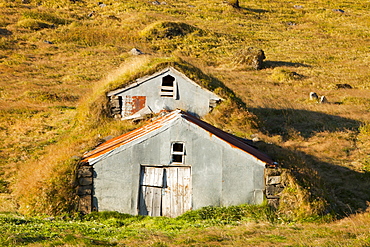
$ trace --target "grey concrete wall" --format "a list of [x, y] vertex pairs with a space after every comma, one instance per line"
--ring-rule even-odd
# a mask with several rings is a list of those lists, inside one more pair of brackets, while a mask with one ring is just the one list
[[[146, 105], [150, 107], [150, 109], [156, 113], [164, 109], [169, 110], [181, 109], [199, 116], [203, 116], [209, 112], [209, 99], [215, 99], [215, 94], [203, 89], [195, 83], [192, 83], [176, 74], [171, 71], [162, 74], [147, 81], [115, 95], [124, 97], [128, 96], [146, 96]], [[165, 75], [170, 75], [176, 78], [177, 90], [177, 98], [160, 97], [162, 79]]]
[[190, 123], [183, 119], [179, 119], [177, 123], [173, 124], [170, 128], [135, 145], [128, 144], [119, 148], [111, 155], [95, 164], [94, 195], [97, 207], [99, 211], [109, 210], [132, 214], [137, 214], [140, 172], [140, 165], [169, 165], [171, 158], [171, 142], [180, 141], [185, 143], [186, 154], [185, 159], [185, 165], [191, 166], [192, 174], [192, 186], [193, 190], [192, 203], [193, 210], [209, 205], [218, 206], [227, 206], [247, 203], [260, 204], [263, 199], [262, 192], [264, 188], [264, 165], [245, 152], [230, 145], [207, 132], [195, 125]]

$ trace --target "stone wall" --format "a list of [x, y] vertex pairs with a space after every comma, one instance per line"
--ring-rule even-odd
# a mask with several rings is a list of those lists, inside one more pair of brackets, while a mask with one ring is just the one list
[[77, 195], [79, 196], [79, 200], [78, 209], [79, 211], [85, 214], [91, 213], [93, 210], [92, 205], [92, 201], [93, 179], [93, 167], [85, 164], [81, 164], [78, 170], [77, 175]]
[[284, 187], [282, 183], [281, 170], [277, 168], [266, 168], [265, 171], [265, 185], [266, 187], [265, 192], [267, 201], [269, 205], [275, 208], [278, 208], [281, 192], [283, 191]]

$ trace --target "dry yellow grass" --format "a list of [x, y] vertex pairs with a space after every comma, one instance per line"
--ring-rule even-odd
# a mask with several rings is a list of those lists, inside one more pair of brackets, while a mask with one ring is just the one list
[[[55, 185], [61, 181], [52, 179], [54, 174], [73, 174], [73, 167], [70, 158], [93, 146], [98, 136], [114, 135], [135, 127], [131, 124], [112, 123], [102, 120], [111, 130], [76, 130], [76, 107], [81, 110], [78, 120], [83, 122], [85, 117], [92, 102], [84, 98], [105, 100], [103, 95], [91, 95], [95, 84], [101, 85], [110, 82], [110, 87], [119, 86], [119, 77], [130, 77], [147, 59], [132, 59], [128, 52], [134, 46], [155, 57], [169, 57], [175, 54], [225, 83], [246, 105], [249, 113], [245, 113], [244, 109], [234, 109], [229, 116], [222, 115], [224, 104], [206, 119], [217, 126], [246, 138], [256, 134], [264, 143], [259, 146], [289, 170], [297, 169], [299, 184], [314, 197], [328, 193], [334, 210], [350, 212], [366, 209], [369, 194], [366, 190], [369, 184], [368, 173], [370, 169], [368, 156], [369, 132], [360, 127], [370, 123], [369, 102], [370, 75], [367, 69], [370, 65], [369, 46], [369, 2], [356, 0], [331, 2], [321, 0], [292, 3], [284, 1], [256, 1], [240, 2], [242, 9], [236, 10], [221, 1], [169, 2], [165, 5], [154, 5], [149, 2], [105, 2], [106, 6], [102, 8], [93, 1], [76, 2], [62, 1], [33, 1], [29, 4], [0, 0], [0, 21], [0, 111], [0, 137], [1, 181], [8, 181], [16, 192], [25, 191], [28, 186], [35, 188], [32, 193], [37, 196], [47, 181]], [[181, 37], [148, 41], [140, 37], [139, 32], [157, 21], [180, 21], [198, 28], [204, 32], [189, 33]], [[264, 50], [266, 55], [265, 68], [259, 71], [233, 70], [229, 63], [236, 51], [253, 45]], [[327, 191], [318, 192], [309, 186], [310, 172], [323, 180]], [[53, 26], [43, 26], [37, 31], [18, 24], [27, 17]], [[328, 97], [329, 104], [318, 104], [309, 100], [308, 95], [311, 90]], [[21, 203], [22, 211], [33, 203], [37, 205], [37, 197], [29, 197]], [[72, 133], [87, 131], [86, 137], [75, 142]], [[352, 85], [353, 89], [335, 89], [339, 83]], [[299, 78], [286, 76], [287, 70], [303, 76]], [[66, 146], [66, 150], [59, 154], [58, 145]], [[121, 63], [130, 61], [131, 66], [119, 67]], [[104, 86], [95, 92], [101, 93], [106, 91]], [[91, 17], [86, 16], [94, 10], [95, 14]], [[29, 12], [42, 14], [30, 16]], [[343, 9], [344, 13], [339, 12], [334, 9]], [[248, 117], [253, 117], [253, 121], [247, 121]]]

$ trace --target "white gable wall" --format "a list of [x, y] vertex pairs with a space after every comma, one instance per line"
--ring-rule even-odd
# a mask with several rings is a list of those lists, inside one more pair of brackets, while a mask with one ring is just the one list
[[184, 142], [186, 154], [184, 165], [191, 167], [192, 179], [192, 209], [198, 209], [207, 205], [220, 206], [228, 206], [246, 203], [257, 204], [262, 203], [263, 199], [264, 179], [264, 164], [251, 155], [231, 145], [197, 126], [181, 118], [166, 129], [153, 135], [145, 135], [146, 139], [133, 143], [129, 143], [116, 149], [108, 156], [94, 164], [95, 175], [94, 180], [94, 196], [95, 205], [99, 211], [109, 210], [132, 214], [137, 214], [139, 189], [140, 171], [141, 165], [170, 165], [171, 153], [171, 143], [178, 141]]
[[[198, 116], [205, 116], [209, 111], [210, 99], [221, 100], [218, 96], [207, 90], [202, 88], [197, 84], [193, 82], [180, 73], [173, 69], [168, 69], [163, 72], [144, 80], [139, 81], [136, 85], [130, 85], [127, 89], [121, 90], [117, 90], [107, 95], [111, 96], [114, 95], [121, 96], [124, 101], [127, 96], [146, 96], [146, 105], [152, 112], [157, 113], [163, 110], [174, 110], [178, 108]], [[161, 97], [162, 78], [168, 75], [175, 77], [174, 97]]]

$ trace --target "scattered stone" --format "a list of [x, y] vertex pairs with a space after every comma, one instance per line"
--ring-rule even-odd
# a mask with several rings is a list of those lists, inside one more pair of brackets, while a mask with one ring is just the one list
[[113, 20], [115, 20], [120, 21], [121, 19], [113, 15], [110, 15], [106, 18]]
[[143, 52], [136, 48], [132, 48], [134, 49], [131, 49], [130, 53], [133, 55], [140, 55], [145, 54]]
[[345, 11], [341, 9], [333, 9], [334, 12], [340, 13], [344, 13]]
[[326, 97], [327, 96], [319, 96], [314, 92], [310, 92], [310, 100], [312, 100], [316, 101], [316, 102], [321, 104], [328, 103], [328, 101]]
[[42, 41], [47, 44], [53, 44], [53, 42], [46, 40]]
[[89, 16], [87, 17], [91, 18], [95, 13], [95, 11], [93, 11], [87, 15]]
[[53, 217], [49, 217], [42, 219], [45, 220], [52, 221], [56, 219]]
[[240, 9], [238, 8], [240, 8], [239, 1], [240, 0], [227, 0], [223, 2], [225, 3], [233, 7], [234, 8]]
[[160, 2], [158, 1], [153, 1], [152, 4], [155, 5], [160, 5]]
[[100, 3], [99, 6], [100, 7], [102, 8], [108, 6], [106, 4], [102, 3]]
[[310, 100], [314, 100], [318, 101], [319, 97], [318, 96], [315, 92], [310, 92], [310, 96], [309, 94]]
[[336, 84], [336, 89], [352, 89], [352, 86], [349, 84]]
[[303, 6], [299, 5], [294, 5], [293, 7], [296, 9], [303, 9]]
[[296, 26], [298, 24], [291, 22], [287, 22], [287, 25], [290, 26]]
[[293, 72], [290, 73], [290, 77], [297, 80], [298, 79], [302, 79], [304, 76], [300, 74], [298, 74], [298, 73], [293, 71]]
[[195, 6], [193, 5], [188, 5], [188, 7], [195, 8]]
[[238, 66], [241, 66], [246, 67], [244, 66], [250, 67], [256, 70], [259, 70], [263, 68], [263, 60], [266, 58], [263, 50], [258, 48], [252, 47], [247, 48], [249, 49], [239, 51], [235, 56], [233, 60], [233, 63]]
[[167, 2], [164, 2], [164, 1], [159, 4], [163, 5], [167, 5]]
[[320, 102], [321, 104], [326, 103], [328, 103], [328, 101], [326, 97], [327, 96], [321, 96], [320, 98]]

